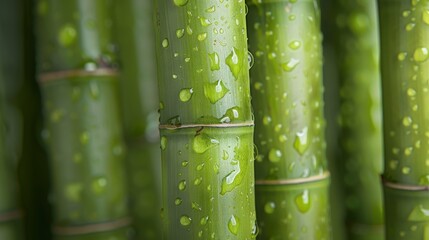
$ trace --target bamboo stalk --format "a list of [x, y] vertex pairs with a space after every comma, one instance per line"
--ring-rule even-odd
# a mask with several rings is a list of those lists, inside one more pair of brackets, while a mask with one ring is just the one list
[[425, 0], [402, 1], [386, 0], [379, 0], [379, 14], [381, 38], [381, 62], [383, 101], [385, 154], [384, 189], [386, 224], [386, 238], [390, 240], [401, 239], [429, 239], [429, 220], [427, 212], [429, 208], [429, 194], [428, 187], [429, 183], [428, 144], [427, 140], [429, 127], [427, 106], [428, 100], [428, 84], [427, 77], [429, 73], [429, 43], [429, 1]]
[[113, 12], [109, 2], [102, 0], [88, 1], [84, 0], [70, 1], [40, 0], [36, 8], [38, 24], [36, 31], [37, 40], [39, 81], [43, 96], [46, 129], [44, 134], [51, 161], [53, 190], [52, 198], [54, 209], [53, 235], [55, 239], [129, 239], [128, 227], [130, 223], [127, 208], [127, 193], [124, 160], [124, 148], [118, 102], [117, 81], [118, 77], [115, 68], [115, 54], [111, 30]]
[[319, 5], [317, 1], [310, 0], [292, 1], [267, 1], [248, 1], [249, 7], [248, 21], [250, 51], [255, 55], [255, 63], [251, 71], [253, 105], [255, 110], [255, 142], [259, 152], [255, 164], [256, 174], [256, 206], [261, 239], [331, 239], [329, 202], [328, 195], [329, 175], [325, 153], [326, 144], [324, 135], [325, 123], [323, 112], [322, 85], [322, 60]]
[[136, 239], [157, 240], [161, 238], [161, 221], [160, 217], [161, 201], [161, 168], [158, 125], [158, 103], [156, 73], [155, 33], [153, 22], [153, 0], [142, 1], [130, 0], [117, 0], [115, 4], [115, 37], [118, 43], [120, 66], [122, 75], [120, 83], [122, 110], [124, 125], [124, 130], [128, 148], [127, 163], [131, 203], [131, 211], [133, 215], [133, 225], [136, 232]]
[[158, 71], [160, 102], [161, 153], [163, 165], [163, 213], [164, 239], [255, 239], [256, 233], [254, 201], [253, 146], [253, 121], [251, 115], [245, 16], [245, 1], [225, 1], [209, 0], [205, 1], [169, 0], [157, 1], [156, 11]]
[[381, 97], [379, 63], [378, 57], [379, 45], [377, 10], [377, 3], [373, 1], [348, 2], [337, 0], [336, 5], [337, 32], [336, 37], [337, 63], [339, 67], [341, 104], [340, 109], [340, 127], [341, 131], [339, 141], [342, 150], [341, 159], [342, 171], [345, 190], [345, 201], [347, 210], [346, 217], [349, 239], [384, 239], [383, 226], [383, 215], [382, 190], [379, 176], [382, 171], [382, 137], [381, 114]]

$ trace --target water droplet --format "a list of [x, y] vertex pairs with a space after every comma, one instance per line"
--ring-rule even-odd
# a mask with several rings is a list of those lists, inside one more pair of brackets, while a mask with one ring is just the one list
[[251, 69], [253, 67], [254, 63], [254, 58], [251, 52], [248, 52], [248, 61], [249, 69]]
[[298, 209], [301, 213], [306, 213], [310, 209], [311, 201], [310, 197], [309, 192], [308, 190], [304, 190], [303, 192], [298, 195], [295, 199], [296, 207], [297, 205]]
[[419, 182], [421, 186], [422, 185], [427, 185], [425, 186], [429, 185], [429, 175], [425, 175], [421, 177]]
[[265, 213], [270, 214], [274, 213], [276, 206], [274, 202], [267, 202], [264, 207], [264, 209]]
[[200, 41], [204, 41], [207, 37], [207, 33], [202, 33], [198, 35], [197, 39]]
[[185, 6], [188, 2], [188, 0], [173, 0], [173, 1], [176, 6], [182, 7], [180, 6]]
[[209, 219], [209, 218], [207, 215], [206, 217], [202, 217], [200, 220], [200, 224], [204, 226], [205, 225], [206, 225]]
[[161, 150], [165, 150], [167, 145], [167, 138], [164, 136], [162, 136], [160, 140], [160, 142]]
[[203, 17], [201, 17], [200, 20], [202, 26], [206, 27], [212, 24], [210, 20]]
[[64, 47], [68, 47], [75, 43], [77, 38], [77, 32], [75, 28], [71, 25], [69, 24], [67, 24], [63, 26], [59, 32], [58, 36], [58, 40], [60, 44]]
[[238, 234], [239, 226], [239, 220], [236, 216], [232, 215], [228, 222], [228, 228], [229, 230], [232, 234], [236, 235]]
[[227, 160], [229, 157], [229, 155], [227, 151], [225, 149], [223, 152], [222, 158], [223, 160]]
[[216, 6], [214, 5], [210, 7], [205, 10], [207, 13], [212, 13], [216, 11]]
[[409, 127], [412, 123], [412, 118], [408, 116], [407, 116], [403, 118], [402, 122], [405, 127]]
[[176, 36], [179, 40], [180, 39], [184, 36], [185, 30], [186, 29], [177, 29], [176, 32]]
[[240, 115], [240, 108], [238, 107], [233, 107], [229, 109], [228, 109], [224, 115], [220, 118], [220, 122], [223, 123], [228, 123], [233, 121], [239, 119]]
[[289, 44], [289, 48], [294, 49], [292, 50], [296, 50], [300, 48], [301, 46], [301, 42], [296, 40], [295, 40], [290, 43]]
[[200, 211], [202, 210], [201, 206], [197, 203], [196, 202], [192, 202], [192, 209]]
[[203, 179], [202, 177], [198, 177], [200, 178], [196, 178], [194, 181], [194, 185], [196, 185], [196, 186], [201, 184]]
[[422, 18], [423, 22], [429, 25], [429, 10], [423, 10], [422, 14]]
[[411, 170], [409, 167], [403, 167], [402, 169], [402, 173], [405, 175], [409, 174]]
[[406, 11], [403, 11], [402, 16], [404, 17], [408, 17], [411, 13], [412, 12], [408, 10], [404, 10]]
[[280, 150], [276, 149], [272, 149], [269, 151], [269, 155], [268, 157], [271, 162], [276, 163], [274, 162], [278, 162], [280, 161], [282, 156], [282, 152]]
[[272, 121], [272, 118], [269, 116], [264, 116], [262, 120], [263, 120], [263, 124], [265, 125], [269, 125]]
[[239, 73], [241, 72], [242, 68], [242, 54], [238, 49], [234, 48], [233, 48], [231, 52], [227, 57], [225, 61], [233, 75], [236, 80], [239, 78]]
[[247, 172], [248, 166], [251, 161], [253, 161], [253, 154], [249, 152], [247, 146], [242, 144], [241, 144], [239, 140], [237, 145], [234, 149], [234, 159], [237, 164], [233, 165], [234, 169], [222, 179], [221, 190], [220, 194], [223, 195], [234, 190], [238, 186], [240, 185], [243, 179]]
[[410, 31], [414, 29], [415, 25], [415, 23], [408, 23], [405, 27], [406, 31]]
[[84, 132], [80, 134], [80, 141], [82, 145], [86, 145], [89, 141], [89, 136], [88, 132]]
[[292, 59], [287, 62], [288, 63], [283, 63], [282, 66], [283, 70], [289, 72], [295, 69], [295, 68], [300, 62], [299, 60], [292, 58]]
[[279, 141], [282, 143], [286, 142], [288, 139], [286, 135], [283, 134], [279, 136]]
[[50, 115], [50, 119], [52, 123], [58, 123], [62, 119], [64, 115], [64, 111], [62, 110], [54, 110]]
[[211, 137], [206, 134], [199, 134], [194, 137], [193, 144], [193, 150], [197, 153], [201, 153], [199, 154], [206, 152], [207, 150], [216, 146], [219, 144], [219, 141]]
[[191, 224], [192, 220], [189, 216], [185, 215], [183, 215], [180, 219], [180, 224], [183, 226], [187, 226]]
[[214, 53], [209, 54], [210, 63], [210, 67], [211, 71], [219, 70], [220, 68], [220, 62], [218, 54], [216, 52], [212, 52]]
[[100, 194], [104, 192], [107, 185], [107, 181], [106, 178], [102, 177], [101, 177], [94, 180], [93, 179], [92, 185], [92, 189], [96, 194]]
[[409, 215], [408, 218], [409, 221], [418, 222], [428, 222], [429, 220], [429, 209], [428, 209], [421, 205], [419, 205], [415, 207], [414, 208]]
[[429, 52], [427, 48], [423, 47], [419, 48], [417, 48], [414, 52], [414, 60], [417, 62], [423, 62], [427, 60], [429, 56]]
[[183, 180], [181, 181], [180, 181], [178, 185], [178, 189], [181, 191], [184, 191], [186, 188], [186, 182], [187, 181]]
[[300, 155], [303, 155], [309, 146], [308, 133], [308, 129], [306, 126], [301, 132], [297, 132], [296, 135], [296, 137], [294, 143], [294, 148], [297, 150]]
[[416, 90], [412, 89], [414, 88], [409, 88], [407, 91], [407, 95], [411, 97], [414, 97], [416, 94]]
[[407, 52], [402, 52], [398, 54], [397, 59], [400, 61], [406, 60], [405, 59], [407, 56]]
[[192, 35], [193, 33], [193, 32], [192, 28], [188, 25], [187, 24], [186, 31], [188, 35]]
[[185, 88], [181, 90], [179, 94], [179, 99], [183, 102], [188, 102], [192, 97], [193, 93], [193, 89], [191, 88]]
[[184, 161], [181, 163], [182, 167], [184, 167], [188, 166], [189, 162], [188, 161]]
[[207, 99], [213, 104], [214, 104], [224, 97], [229, 91], [229, 90], [220, 79], [216, 82], [212, 83], [208, 83], [204, 85], [204, 93]]
[[183, 202], [181, 198], [176, 198], [174, 203], [175, 203], [176, 206], [182, 205], [180, 204]]
[[163, 38], [162, 44], [163, 48], [167, 48], [169, 46], [169, 42], [167, 38], [165, 38], [164, 40]]

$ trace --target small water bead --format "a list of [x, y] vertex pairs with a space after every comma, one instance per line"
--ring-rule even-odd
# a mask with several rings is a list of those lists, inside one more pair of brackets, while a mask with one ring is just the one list
[[184, 167], [188, 166], [189, 162], [188, 161], [184, 161], [181, 163], [182, 167]]
[[207, 224], [209, 219], [209, 216], [204, 216], [206, 217], [202, 217], [200, 220], [200, 225], [202, 225], [203, 226]]
[[191, 206], [192, 208], [192, 209], [200, 211], [202, 210], [201, 206], [196, 202], [192, 202]]
[[251, 69], [253, 67], [254, 63], [254, 58], [251, 52], [248, 52], [248, 61], [249, 69]]
[[254, 85], [254, 89], [257, 90], [261, 90], [263, 86], [264, 85], [260, 82], [255, 82]]
[[160, 142], [161, 150], [165, 150], [167, 145], [167, 138], [164, 136], [162, 136], [160, 140]]
[[265, 213], [270, 214], [274, 213], [276, 206], [274, 202], [268, 202], [264, 205], [264, 209]]
[[290, 14], [288, 18], [290, 21], [294, 21], [296, 19], [296, 15], [292, 14], [291, 15]]
[[179, 93], [179, 99], [183, 102], [187, 102], [192, 98], [193, 94], [193, 89], [191, 88], [186, 88], [182, 89]]
[[413, 56], [415, 61], [418, 62], [423, 62], [427, 60], [429, 56], [429, 52], [427, 48], [423, 47], [419, 48], [418, 48], [414, 51], [414, 55]]
[[183, 226], [187, 226], [191, 224], [192, 220], [189, 216], [185, 215], [183, 215], [180, 219], [180, 224]]
[[199, 164], [196, 168], [197, 171], [200, 171], [204, 168], [205, 164], [206, 163], [201, 163], [203, 164]]
[[216, 11], [216, 6], [214, 5], [210, 7], [205, 10], [207, 13], [212, 13]]
[[278, 149], [271, 149], [269, 152], [269, 153], [268, 157], [271, 162], [275, 163], [280, 161], [282, 156], [282, 152]]
[[162, 43], [162, 47], [165, 48], [167, 48], [169, 46], [169, 42], [167, 38], [166, 38], [164, 39], [163, 39]]
[[103, 193], [104, 192], [107, 185], [107, 181], [106, 178], [102, 177], [93, 180], [92, 185], [92, 189], [94, 193], [99, 194]]
[[228, 222], [228, 228], [231, 233], [235, 235], [237, 235], [239, 230], [239, 220], [236, 216], [232, 215]]
[[240, 51], [234, 47], [231, 52], [227, 57], [225, 61], [233, 75], [236, 81], [239, 77], [239, 73], [241, 72], [242, 68], [242, 60], [241, 62], [242, 55], [241, 51]]
[[195, 136], [193, 142], [193, 150], [197, 153], [201, 153], [199, 154], [206, 152], [207, 150], [216, 146], [219, 144], [219, 141], [203, 133]]
[[212, 22], [210, 20], [203, 17], [201, 17], [200, 20], [201, 25], [205, 27], [206, 27], [212, 24]]
[[413, 30], [416, 24], [414, 23], [408, 23], [405, 28], [407, 30], [405, 31], [409, 31]]
[[408, 116], [407, 116], [403, 118], [402, 122], [405, 127], [409, 127], [412, 123], [412, 118]]
[[272, 118], [269, 116], [264, 116], [262, 120], [264, 125], [268, 125], [272, 122]]
[[309, 146], [308, 132], [308, 128], [306, 127], [301, 131], [296, 133], [296, 137], [294, 143], [294, 147], [300, 155], [303, 155]]
[[52, 123], [58, 123], [62, 119], [64, 115], [64, 111], [62, 110], [54, 110], [50, 115], [50, 119]]
[[421, 177], [419, 181], [419, 184], [422, 185], [427, 185], [425, 186], [429, 185], [429, 175], [425, 175]]
[[233, 107], [229, 109], [228, 109], [224, 115], [220, 118], [220, 122], [223, 123], [228, 123], [235, 120], [239, 119], [240, 115], [240, 108], [238, 107]]
[[305, 213], [308, 212], [311, 206], [311, 201], [310, 197], [309, 192], [308, 190], [304, 190], [303, 192], [298, 195], [295, 199], [295, 203], [298, 209], [301, 213]]
[[288, 139], [286, 135], [283, 134], [279, 136], [279, 141], [282, 143], [286, 142]]
[[218, 54], [215, 52], [209, 54], [210, 63], [210, 67], [211, 71], [219, 70], [220, 68], [220, 62]]
[[300, 48], [301, 46], [301, 42], [296, 40], [295, 40], [288, 44], [289, 48], [290, 48], [294, 50], [296, 50]]
[[301, 62], [297, 59], [292, 58], [292, 59], [287, 62], [288, 63], [283, 63], [282, 66], [283, 70], [289, 72], [293, 71], [295, 68], [295, 67]]
[[407, 95], [411, 97], [414, 97], [416, 94], [416, 90], [412, 89], [414, 88], [410, 88], [408, 89], [407, 90]]
[[182, 205], [180, 204], [184, 201], [180, 198], [176, 198], [174, 203], [175, 203], [176, 206]]
[[196, 186], [201, 184], [203, 179], [202, 177], [198, 177], [200, 178], [196, 178], [194, 181], [194, 185], [196, 185]]
[[61, 29], [58, 34], [58, 40], [60, 44], [64, 47], [68, 47], [72, 45], [76, 42], [77, 36], [77, 32], [73, 25], [67, 24], [61, 28]]
[[176, 32], [176, 36], [179, 40], [180, 39], [184, 36], [185, 32], [185, 29], [181, 28], [183, 29], [177, 29]]
[[406, 10], [402, 12], [402, 16], [404, 17], [408, 17], [411, 13], [411, 11], [407, 10]]
[[175, 5], [180, 7], [185, 6], [188, 2], [188, 0], [173, 0], [173, 1]]
[[400, 61], [404, 61], [405, 60], [407, 56], [407, 52], [400, 52], [397, 57], [398, 60]]
[[411, 169], [408, 167], [404, 167], [402, 168], [402, 172], [404, 175], [408, 175], [410, 173]]
[[281, 125], [283, 124], [277, 124], [274, 129], [276, 133], [277, 132], [280, 132], [283, 126]]
[[193, 32], [192, 28], [188, 25], [187, 24], [186, 31], [188, 35], [192, 35], [193, 33]]
[[227, 151], [225, 149], [223, 152], [222, 158], [223, 160], [227, 160], [229, 157], [229, 155]]
[[200, 34], [199, 34], [197, 38], [200, 42], [205, 40], [207, 37], [207, 33], [202, 33]]
[[217, 80], [219, 81], [212, 83], [208, 83], [204, 85], [204, 93], [207, 99], [213, 104], [214, 104], [223, 98], [229, 91], [229, 90], [221, 80]]
[[181, 181], [180, 181], [178, 185], [178, 189], [181, 191], [184, 191], [186, 188], [186, 182], [187, 181], [183, 180]]
[[389, 162], [389, 167], [393, 170], [397, 169], [397, 168], [399, 164], [400, 163], [396, 160], [392, 160], [390, 161]]
[[73, 183], [66, 186], [65, 191], [64, 193], [67, 199], [74, 202], [79, 202], [81, 198], [81, 194], [83, 190], [83, 184], [79, 183]]
[[412, 147], [409, 147], [405, 148], [404, 152], [405, 156], [410, 156], [412, 154], [413, 148]]

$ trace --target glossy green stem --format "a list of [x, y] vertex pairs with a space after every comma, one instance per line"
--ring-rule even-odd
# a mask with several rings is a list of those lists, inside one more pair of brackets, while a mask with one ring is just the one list
[[[36, 31], [38, 56], [38, 70], [44, 105], [45, 127], [44, 136], [51, 162], [52, 178], [53, 227], [55, 239], [107, 239], [112, 238], [120, 240], [128, 239], [127, 221], [128, 215], [128, 201], [124, 159], [125, 147], [120, 119], [118, 91], [118, 76], [112, 68], [115, 64], [114, 48], [112, 37], [112, 23], [113, 11], [111, 2], [102, 0], [88, 1], [84, 0], [70, 1], [40, 0], [37, 5], [36, 11], [38, 23]], [[100, 228], [100, 223], [107, 227]]]
[[381, 43], [381, 63], [383, 100], [385, 155], [385, 170], [383, 176], [385, 181], [406, 186], [403, 190], [396, 189], [389, 184], [385, 184], [384, 192], [386, 223], [386, 238], [390, 240], [403, 239], [427, 239], [429, 235], [429, 218], [427, 212], [429, 208], [428, 190], [414, 190], [417, 186], [429, 186], [428, 139], [429, 133], [429, 113], [427, 105], [429, 98], [427, 77], [429, 73], [429, 45], [427, 39], [429, 39], [429, 0], [402, 1], [388, 0], [378, 0], [379, 8]]
[[120, 84], [121, 96], [121, 106], [124, 130], [128, 149], [126, 161], [128, 169], [131, 204], [131, 211], [133, 215], [133, 224], [136, 231], [136, 239], [149, 240], [157, 240], [161, 238], [161, 221], [160, 217], [161, 201], [161, 165], [159, 143], [158, 121], [159, 115], [157, 111], [159, 107], [156, 73], [155, 31], [153, 21], [153, 0], [116, 0], [114, 5], [115, 13], [115, 37], [118, 43], [121, 78]]
[[[324, 134], [325, 124], [323, 113], [322, 84], [322, 60], [320, 22], [320, 13], [317, 1], [309, 0], [299, 1], [248, 1], [249, 7], [248, 17], [250, 50], [255, 57], [255, 63], [251, 71], [252, 93], [252, 101], [255, 113], [255, 141], [258, 151], [255, 165], [257, 190], [256, 196], [258, 223], [260, 227], [259, 239], [331, 239], [329, 207], [327, 164], [325, 153], [326, 146]], [[315, 182], [305, 183], [311, 177], [316, 177]], [[291, 183], [287, 180], [295, 180], [299, 183]]]
[[371, 0], [367, 1], [353, 2], [336, 0], [336, 42], [337, 60], [340, 82], [340, 131], [339, 144], [341, 148], [341, 166], [345, 190], [346, 216], [349, 239], [384, 239], [383, 230], [383, 213], [382, 190], [380, 179], [383, 163], [381, 110], [381, 85], [379, 67], [379, 41], [377, 11], [377, 3]]
[[158, 61], [158, 72], [160, 99], [161, 142], [163, 170], [163, 215], [164, 239], [255, 239], [256, 235], [254, 196], [253, 152], [253, 123], [250, 104], [247, 39], [245, 15], [246, 9], [244, 1], [228, 1], [208, 0], [204, 1], [184, 0], [162, 0], [157, 2], [156, 14], [157, 36], [156, 41]]

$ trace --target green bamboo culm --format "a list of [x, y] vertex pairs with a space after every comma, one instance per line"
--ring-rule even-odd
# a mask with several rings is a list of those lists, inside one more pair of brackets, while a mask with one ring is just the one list
[[372, 0], [364, 1], [351, 1], [337, 0], [335, 5], [336, 11], [336, 24], [337, 28], [336, 41], [337, 61], [340, 80], [340, 132], [339, 143], [342, 153], [338, 162], [342, 165], [342, 176], [345, 188], [346, 220], [349, 239], [354, 240], [384, 239], [382, 187], [380, 181], [382, 170], [383, 161], [381, 113], [381, 93], [378, 51], [379, 53], [379, 42], [377, 8], [377, 2]]
[[106, 0], [89, 1], [85, 0], [69, 1], [39, 0], [36, 7], [37, 23], [36, 29], [39, 83], [42, 91], [45, 116], [45, 129], [43, 134], [51, 161], [52, 176], [53, 231], [54, 239], [63, 240], [129, 239], [129, 223], [124, 158], [125, 147], [123, 142], [118, 99], [118, 76], [114, 68], [116, 59], [111, 31], [113, 11], [111, 2]]
[[326, 146], [324, 134], [325, 124], [323, 113], [322, 86], [322, 51], [320, 25], [320, 13], [318, 1], [312, 0], [289, 1], [249, 0], [248, 26], [250, 51], [255, 55], [254, 65], [251, 71], [252, 95], [255, 114], [255, 141], [258, 151], [255, 164], [256, 186], [256, 207], [260, 231], [258, 239], [331, 239], [328, 185], [329, 181], [325, 152]]
[[0, 196], [2, 196], [0, 200], [0, 239], [18, 240], [23, 238], [21, 234], [22, 230], [20, 222], [20, 218], [21, 214], [19, 209], [18, 192], [16, 164], [12, 161], [13, 157], [13, 148], [11, 148], [10, 143], [11, 139], [6, 128], [7, 126], [8, 111], [6, 111], [6, 99], [4, 91], [5, 83], [4, 75], [0, 73], [0, 149]]
[[254, 199], [253, 146], [253, 124], [250, 101], [247, 40], [245, 16], [246, 10], [244, 1], [192, 0], [157, 0], [155, 21], [157, 28], [156, 38], [160, 100], [160, 110], [161, 148], [163, 179], [163, 225], [164, 239], [256, 239], [256, 230]]
[[429, 128], [427, 106], [429, 98], [427, 77], [429, 73], [429, 16], [429, 0], [400, 1], [388, 0], [379, 0], [380, 41], [382, 84], [385, 153], [384, 180], [384, 190], [386, 229], [386, 239], [392, 240], [401, 239], [429, 239], [429, 175], [428, 146]]
[[156, 69], [155, 35], [153, 21], [153, 0], [117, 0], [114, 7], [115, 11], [115, 36], [118, 43], [120, 68], [122, 74], [120, 83], [124, 129], [128, 149], [126, 161], [127, 165], [131, 203], [131, 212], [133, 216], [133, 223], [136, 234], [136, 239], [151, 240], [157, 240], [161, 238], [161, 220], [160, 216], [161, 202], [161, 167], [158, 125], [158, 103]]

